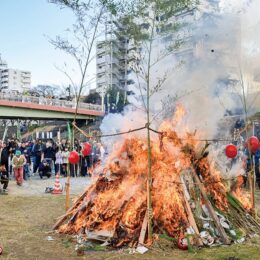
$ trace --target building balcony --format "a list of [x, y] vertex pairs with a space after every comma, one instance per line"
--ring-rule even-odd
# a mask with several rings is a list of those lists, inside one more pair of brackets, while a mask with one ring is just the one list
[[9, 75], [9, 73], [7, 72], [3, 72], [2, 70], [1, 75], [2, 79], [4, 77], [8, 77]]
[[97, 75], [100, 74], [105, 73], [107, 69], [105, 65], [101, 66], [103, 67], [97, 66], [96, 71]]
[[104, 76], [100, 78], [96, 78], [98, 79], [96, 81], [97, 85], [102, 85], [107, 83], [107, 80], [105, 76]]
[[106, 49], [105, 47], [101, 48], [97, 48], [96, 54], [98, 55], [103, 54], [105, 54], [107, 50]]
[[[100, 65], [104, 64], [108, 63], [106, 64], [111, 64], [111, 58], [108, 56], [104, 56], [101, 58], [97, 58], [97, 66]], [[117, 58], [113, 57], [112, 59], [112, 63], [114, 64], [118, 64], [119, 62], [119, 60]]]
[[21, 71], [21, 74], [30, 75], [31, 75], [31, 72], [27, 71]]

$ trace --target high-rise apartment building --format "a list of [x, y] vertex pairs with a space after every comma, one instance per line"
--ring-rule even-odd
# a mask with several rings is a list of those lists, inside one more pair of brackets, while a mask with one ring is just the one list
[[[215, 37], [214, 32], [215, 24], [219, 22], [220, 0], [201, 0], [199, 6], [195, 5], [180, 10], [172, 17], [168, 21], [169, 25], [180, 24], [180, 29], [174, 32], [165, 34], [165, 36], [161, 36], [156, 40], [154, 49], [159, 52], [169, 46], [179, 42], [179, 46], [171, 55], [173, 62], [184, 61], [187, 66], [196, 68], [197, 62], [204, 58], [215, 59], [227, 59], [235, 53], [239, 48], [239, 46], [234, 46], [234, 50], [230, 50], [226, 56], [224, 47], [220, 43], [212, 44], [212, 39]], [[131, 73], [131, 59], [136, 53], [137, 48], [131, 39], [128, 39], [124, 32], [124, 28], [115, 18], [111, 18], [107, 21], [105, 39], [97, 43], [96, 73], [97, 71], [96, 89], [103, 97], [109, 87], [114, 86], [123, 89], [128, 90], [128, 86], [136, 81], [135, 73]], [[220, 87], [225, 84], [225, 89], [231, 93], [235, 91], [233, 86], [237, 81], [237, 67], [225, 67], [226, 72], [222, 79], [219, 79]], [[240, 22], [235, 16], [228, 21], [232, 24], [233, 32], [239, 36]], [[260, 80], [253, 79], [257, 82], [252, 82], [252, 89], [259, 89]], [[163, 16], [156, 17], [157, 21], [164, 20]], [[223, 42], [231, 40], [233, 36], [231, 34], [230, 39], [223, 39]], [[146, 26], [141, 21], [139, 26]], [[149, 26], [147, 26], [146, 30], [149, 30]], [[222, 37], [228, 37], [226, 34]]]
[[117, 21], [112, 18], [110, 18], [106, 25], [105, 40], [97, 42], [96, 49], [97, 54], [96, 59], [96, 90], [103, 98], [108, 88], [115, 87], [119, 89], [126, 89], [127, 81], [127, 60], [128, 44], [128, 40], [124, 34], [124, 29], [122, 25]]

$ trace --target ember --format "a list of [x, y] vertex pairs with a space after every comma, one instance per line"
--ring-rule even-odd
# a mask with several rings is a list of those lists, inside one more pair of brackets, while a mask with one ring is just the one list
[[[164, 123], [160, 129], [163, 133], [162, 138], [152, 140], [152, 175], [153, 179], [152, 188], [153, 227], [154, 233], [164, 233], [177, 239], [186, 235], [193, 235], [192, 244], [200, 245], [214, 242], [228, 244], [237, 236], [235, 230], [242, 229], [244, 233], [260, 233], [260, 227], [246, 211], [234, 196], [242, 197], [241, 185], [238, 183], [232, 195], [222, 181], [219, 170], [213, 167], [209, 162], [207, 148], [208, 144], [202, 149], [192, 133], [188, 133], [185, 138], [179, 138], [177, 133], [172, 129], [185, 113], [182, 109], [178, 109], [171, 123]], [[145, 141], [137, 138], [126, 138], [120, 149], [115, 151], [111, 156], [104, 170], [100, 172], [94, 184], [90, 186], [61, 220], [54, 226], [60, 233], [75, 234], [84, 234], [88, 237], [92, 233], [109, 233], [108, 237], [112, 246], [119, 247], [126, 245], [137, 246], [139, 241], [140, 233], [145, 232], [142, 225], [146, 221], [147, 201], [147, 146]], [[240, 221], [241, 213], [244, 217], [245, 224]], [[205, 233], [214, 236], [205, 238]], [[69, 216], [68, 222], [64, 223]]]

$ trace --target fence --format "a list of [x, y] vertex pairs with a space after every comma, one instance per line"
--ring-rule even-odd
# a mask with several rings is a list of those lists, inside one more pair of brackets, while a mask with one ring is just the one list
[[[74, 101], [61, 100], [57, 99], [47, 98], [42, 97], [26, 96], [11, 95], [6, 93], [0, 93], [0, 100], [6, 100], [19, 102], [28, 103], [32, 103], [42, 105], [47, 105], [60, 107], [75, 108], [76, 108], [76, 102]], [[84, 109], [98, 111], [102, 111], [102, 106], [100, 105], [85, 103], [80, 102], [78, 106], [79, 109]]]

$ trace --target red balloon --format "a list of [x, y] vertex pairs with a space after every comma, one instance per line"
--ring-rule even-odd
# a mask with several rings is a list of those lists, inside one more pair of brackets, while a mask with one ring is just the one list
[[87, 156], [91, 154], [92, 152], [92, 148], [91, 144], [87, 143], [85, 143], [83, 148], [82, 153], [84, 156]]
[[70, 152], [68, 159], [71, 165], [72, 164], [77, 164], [78, 163], [80, 158], [78, 153], [75, 151], [71, 151], [73, 152]]
[[237, 152], [237, 147], [235, 145], [231, 144], [230, 144], [226, 146], [225, 152], [227, 157], [230, 158], [235, 158], [237, 156], [238, 150]]
[[247, 139], [246, 143], [246, 147], [253, 153], [255, 153], [259, 147], [260, 145], [258, 138], [254, 136], [252, 136], [248, 139]]

